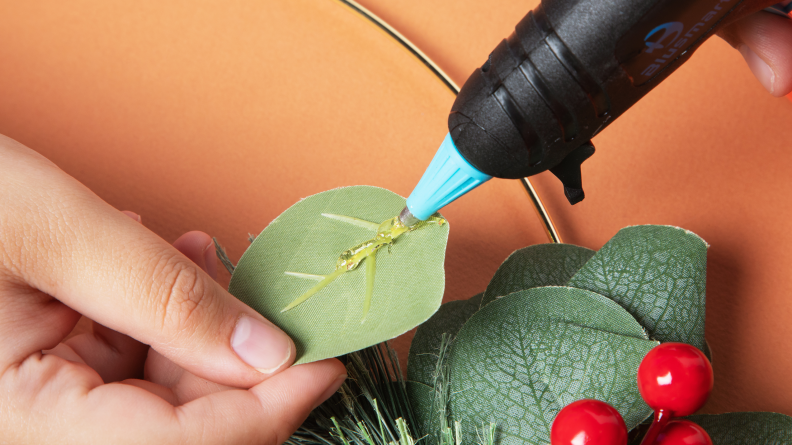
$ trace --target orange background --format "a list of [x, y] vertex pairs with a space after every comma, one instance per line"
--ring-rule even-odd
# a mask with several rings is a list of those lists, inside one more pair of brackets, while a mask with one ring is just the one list
[[[331, 0], [186, 0], [129, 2], [120, 0], [0, 1], [0, 131], [41, 152], [117, 208], [137, 211], [149, 228], [171, 242], [184, 231], [200, 229], [218, 237], [235, 260], [244, 252], [248, 232], [255, 233], [299, 198], [338, 186], [371, 183], [408, 196], [447, 131], [446, 118], [454, 97], [425, 67], [385, 34], [346, 7]], [[792, 334], [792, 237], [789, 198], [792, 194], [792, 103], [768, 96], [733, 49], [713, 38], [683, 68], [593, 140], [599, 152], [583, 166], [587, 200], [570, 208], [556, 179], [543, 173], [534, 179], [565, 241], [597, 249], [622, 227], [635, 224], [673, 224], [696, 232], [711, 244], [709, 255], [707, 337], [714, 354], [716, 385], [707, 412], [758, 410], [792, 412], [792, 355], [787, 343]], [[499, 264], [515, 249], [547, 240], [518, 182], [495, 179], [444, 210], [452, 226], [448, 250], [446, 300], [466, 298], [482, 291]], [[537, 1], [485, 2], [474, 0], [365, 0], [364, 4], [407, 35], [460, 84]], [[404, 352], [410, 336], [396, 341]]]

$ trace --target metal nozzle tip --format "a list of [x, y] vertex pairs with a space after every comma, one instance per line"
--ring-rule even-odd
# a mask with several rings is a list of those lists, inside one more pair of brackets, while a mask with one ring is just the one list
[[408, 207], [406, 207], [399, 213], [399, 219], [406, 227], [411, 227], [421, 221], [421, 220], [415, 217], [410, 211]]

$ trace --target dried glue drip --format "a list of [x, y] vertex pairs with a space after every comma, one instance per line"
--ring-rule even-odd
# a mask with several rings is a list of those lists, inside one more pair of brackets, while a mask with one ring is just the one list
[[360, 227], [371, 228], [377, 226], [377, 232], [374, 238], [363, 242], [341, 253], [336, 264], [336, 268], [331, 274], [324, 276], [311, 275], [293, 272], [286, 272], [287, 275], [302, 277], [321, 277], [321, 281], [302, 295], [293, 301], [280, 312], [285, 312], [304, 302], [346, 272], [356, 269], [364, 259], [369, 258], [366, 270], [366, 289], [361, 323], [365, 321], [370, 305], [373, 292], [374, 279], [376, 270], [376, 254], [378, 250], [385, 246], [391, 247], [397, 238], [403, 234], [433, 224], [440, 226], [446, 223], [445, 219], [433, 216], [410, 227], [405, 226], [397, 216], [382, 222], [379, 226], [374, 223], [342, 215], [322, 214], [322, 216]]

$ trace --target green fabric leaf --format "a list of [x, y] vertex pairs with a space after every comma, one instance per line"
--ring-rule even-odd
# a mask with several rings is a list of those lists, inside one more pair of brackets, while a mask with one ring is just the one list
[[437, 312], [428, 320], [419, 326], [412, 341], [409, 354], [407, 372], [407, 379], [433, 386], [440, 349], [442, 334], [447, 334], [453, 339], [468, 319], [479, 310], [483, 294], [479, 294], [469, 299], [453, 301], [443, 304]]
[[521, 290], [543, 286], [564, 286], [575, 273], [596, 253], [586, 248], [568, 244], [539, 244], [516, 250], [506, 259], [498, 269], [489, 284], [484, 294], [482, 306], [487, 304], [499, 297]]
[[[659, 343], [647, 339], [643, 327], [621, 307], [606, 297], [580, 289], [561, 287], [540, 287], [512, 293], [481, 308], [461, 329], [450, 354], [451, 412], [454, 419], [477, 425], [495, 422], [500, 444], [548, 444], [552, 421], [559, 410], [576, 399], [593, 398], [605, 401], [620, 411], [630, 429], [651, 414], [651, 409], [644, 404], [638, 392], [636, 382], [637, 369], [643, 356]], [[462, 443], [473, 443], [474, 437], [469, 435]]]
[[792, 445], [792, 417], [777, 413], [765, 412], [736, 412], [732, 413], [713, 415], [696, 415], [685, 418], [702, 426], [707, 432], [715, 445]]
[[435, 392], [432, 387], [419, 382], [411, 381], [407, 381], [406, 385], [411, 407], [413, 411], [415, 421], [418, 425], [411, 425], [412, 430], [417, 434], [417, 438], [425, 438], [420, 442], [425, 444], [437, 442], [435, 438], [441, 427], [440, 420], [440, 416], [444, 410], [435, 404]]
[[569, 281], [568, 286], [589, 290], [607, 296], [625, 307], [649, 332], [652, 338], [665, 342], [671, 341], [687, 343], [706, 351], [704, 336], [705, 308], [706, 262], [707, 244], [699, 237], [691, 232], [679, 228], [667, 226], [636, 226], [622, 229], [585, 264]]
[[[426, 226], [404, 234], [396, 239], [390, 250], [386, 247], [376, 252], [376, 267], [371, 307], [363, 323], [367, 265], [345, 272], [302, 304], [282, 313], [284, 308], [317, 284], [321, 278], [334, 272], [339, 255], [347, 249], [374, 237], [377, 232], [365, 224], [354, 224], [337, 219], [334, 215], [356, 218], [378, 224], [398, 214], [405, 205], [405, 199], [385, 189], [367, 186], [356, 186], [335, 189], [305, 198], [288, 209], [271, 223], [255, 240], [239, 261], [231, 280], [229, 291], [285, 331], [295, 342], [297, 349], [296, 365], [345, 354], [391, 339], [413, 328], [430, 317], [439, 307], [444, 289], [444, 261], [448, 230], [448, 224]], [[372, 262], [369, 256], [362, 263]]]

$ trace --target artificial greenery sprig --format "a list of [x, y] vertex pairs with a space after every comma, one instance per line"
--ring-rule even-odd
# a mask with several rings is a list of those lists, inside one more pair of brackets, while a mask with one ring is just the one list
[[[659, 342], [682, 342], [705, 349], [704, 332], [706, 257], [707, 244], [693, 233], [669, 226], [634, 226], [621, 231], [597, 252], [575, 246], [556, 244], [540, 245], [518, 250], [503, 263], [482, 295], [446, 303], [418, 329], [412, 343], [405, 381], [394, 352], [386, 345], [365, 348], [387, 337], [379, 324], [344, 323], [357, 318], [359, 298], [347, 299], [346, 307], [325, 306], [327, 301], [359, 296], [366, 282], [354, 275], [332, 282], [331, 299], [308, 301], [285, 319], [273, 320], [301, 331], [294, 342], [312, 342], [324, 352], [304, 360], [309, 361], [328, 355], [342, 338], [345, 350], [364, 349], [344, 355], [350, 378], [340, 391], [317, 409], [287, 443], [294, 445], [397, 445], [548, 444], [551, 421], [562, 408], [580, 399], [599, 399], [619, 410], [635, 442], [640, 422], [651, 413], [635, 389], [637, 365], [649, 349]], [[353, 206], [363, 214], [371, 211], [362, 198], [376, 197], [384, 213], [403, 206], [403, 199], [372, 188], [346, 188], [308, 198], [292, 209], [291, 219], [281, 217], [259, 237], [236, 269], [218, 244], [218, 256], [232, 275], [231, 292], [238, 297], [268, 289], [252, 306], [268, 317], [277, 317], [282, 305], [306, 290], [282, 279], [284, 267], [298, 263], [322, 265], [355, 237], [367, 238], [365, 233], [352, 234], [315, 217], [333, 207]], [[379, 320], [397, 324], [416, 314], [404, 305], [419, 303], [427, 285], [442, 278], [419, 268], [441, 265], [447, 232], [417, 232], [398, 249], [400, 263], [390, 272], [397, 280], [380, 295]], [[771, 413], [736, 413], [712, 416], [693, 416], [688, 419], [704, 427], [718, 445], [762, 444], [792, 445], [792, 417]], [[294, 250], [295, 245], [319, 248], [332, 239], [337, 246], [313, 252]], [[322, 317], [337, 317], [342, 322], [315, 329]], [[424, 287], [407, 289], [405, 285], [419, 282]], [[443, 295], [440, 286], [431, 298]], [[408, 275], [403, 266], [415, 268]], [[316, 236], [305, 238], [311, 230]]]
[[[418, 443], [427, 443], [427, 437], [418, 436], [414, 427], [418, 423], [411, 408], [407, 387], [395, 352], [386, 342], [345, 356], [348, 378], [337, 393], [317, 408], [286, 443], [290, 445], [412, 445]], [[440, 445], [462, 445], [462, 423], [457, 421], [452, 429], [446, 422], [437, 434]], [[438, 394], [448, 395], [447, 371], [439, 364], [435, 388]], [[494, 445], [494, 426], [490, 425], [478, 431], [479, 445]], [[447, 398], [437, 398], [437, 413], [440, 418], [447, 419]]]

